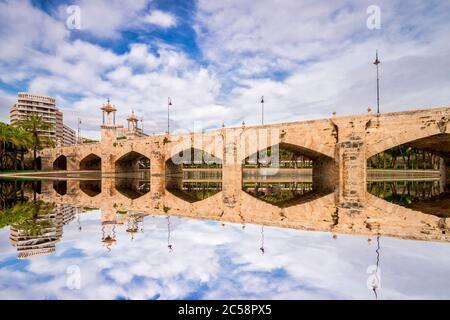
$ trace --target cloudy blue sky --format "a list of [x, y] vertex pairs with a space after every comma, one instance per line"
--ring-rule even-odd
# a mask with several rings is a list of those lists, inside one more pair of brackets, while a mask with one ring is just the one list
[[[81, 233], [76, 220], [64, 227], [63, 239], [56, 244], [56, 254], [17, 261], [17, 251], [9, 241], [9, 227], [0, 229], [0, 299], [233, 299], [374, 299], [373, 292], [367, 288], [367, 268], [376, 262], [375, 241], [369, 244], [364, 236], [339, 235], [335, 241], [330, 233], [264, 227], [264, 256], [260, 251], [262, 226], [248, 225], [243, 230], [239, 224], [227, 224], [223, 228], [220, 222], [171, 217], [171, 241], [174, 251], [169, 253], [167, 247], [167, 218], [162, 216], [147, 216], [142, 231], [132, 240], [126, 232], [126, 225], [120, 225], [116, 227], [117, 243], [110, 252], [100, 242], [102, 235], [99, 211], [91, 211], [80, 216]], [[450, 298], [448, 273], [450, 266], [449, 243], [404, 240], [382, 237], [380, 241], [380, 265], [381, 289], [378, 293], [380, 299], [446, 299]], [[80, 270], [80, 290], [70, 290], [67, 285], [73, 265]]]
[[[189, 1], [135, 0], [126, 2], [115, 0], [78, 0], [64, 1], [0, 0], [0, 120], [8, 122], [8, 109], [14, 102], [18, 90], [55, 96], [68, 124], [75, 128], [77, 116], [83, 119], [83, 134], [96, 138], [100, 118], [100, 106], [109, 96], [119, 109], [119, 119], [123, 120], [132, 108], [145, 118], [145, 129], [150, 133], [165, 130], [167, 96], [173, 97], [172, 127], [179, 131], [201, 126], [208, 129], [242, 123], [255, 124], [260, 122], [259, 101], [261, 94], [266, 97], [266, 121], [271, 122], [325, 117], [335, 111], [339, 114], [362, 113], [375, 103], [375, 70], [373, 64], [375, 50], [379, 49], [382, 62], [381, 73], [382, 111], [450, 105], [450, 2], [446, 0], [421, 1], [363, 0], [328, 1], [295, 0], [225, 1], [207, 0]], [[76, 5], [80, 7], [81, 29], [69, 29], [66, 25], [68, 5]], [[381, 10], [381, 29], [367, 29], [367, 7], [377, 5]]]

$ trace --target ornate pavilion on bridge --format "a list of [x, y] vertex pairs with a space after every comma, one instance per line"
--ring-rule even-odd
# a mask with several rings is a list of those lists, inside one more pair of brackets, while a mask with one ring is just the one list
[[132, 113], [127, 117], [127, 128], [122, 125], [116, 124], [116, 114], [117, 110], [116, 106], [111, 103], [109, 97], [107, 103], [102, 105], [101, 109], [102, 111], [102, 123], [101, 127], [102, 135], [102, 140], [108, 140], [112, 141], [118, 138], [125, 137], [129, 139], [137, 137], [143, 137], [147, 136], [143, 131], [143, 125], [139, 126], [139, 118], [135, 114], [133, 109]]

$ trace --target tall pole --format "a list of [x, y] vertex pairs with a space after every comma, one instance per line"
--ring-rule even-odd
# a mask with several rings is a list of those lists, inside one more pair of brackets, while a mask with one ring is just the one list
[[262, 125], [264, 125], [264, 96], [262, 96], [261, 99], [261, 113]]
[[81, 119], [79, 117], [78, 120], [78, 139], [77, 144], [79, 144], [81, 140], [80, 133], [81, 128], [80, 127], [81, 123]]
[[376, 58], [374, 62], [375, 66], [376, 64], [377, 78], [377, 114], [380, 114], [380, 102], [379, 85], [379, 64], [381, 63], [379, 59], [378, 58], [378, 51], [376, 51]]
[[170, 122], [169, 115], [170, 117], [169, 110], [170, 106], [172, 105], [171, 100], [170, 96], [169, 98], [168, 96], [168, 100], [167, 115], [167, 133], [169, 136], [170, 132]]

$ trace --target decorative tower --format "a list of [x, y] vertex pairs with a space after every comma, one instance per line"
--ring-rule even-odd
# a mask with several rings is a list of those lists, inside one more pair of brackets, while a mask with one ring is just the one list
[[146, 136], [143, 131], [143, 128], [138, 126], [139, 119], [135, 114], [133, 110], [132, 113], [128, 116], [127, 121], [128, 126], [126, 131], [124, 133], [127, 138], [141, 137]]
[[138, 121], [139, 121], [138, 117], [134, 114], [134, 110], [133, 110], [131, 115], [129, 115], [127, 119], [128, 127], [128, 131], [134, 133], [138, 131]]
[[113, 141], [116, 139], [117, 135], [117, 128], [115, 119], [116, 113], [117, 110], [115, 106], [111, 104], [109, 98], [106, 104], [103, 104], [102, 109], [101, 107], [102, 113], [102, 114], [101, 137], [102, 141]]

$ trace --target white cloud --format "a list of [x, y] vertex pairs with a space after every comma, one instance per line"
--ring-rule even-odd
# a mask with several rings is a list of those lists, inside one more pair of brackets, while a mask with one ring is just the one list
[[375, 102], [375, 70], [372, 64], [376, 48], [381, 51], [381, 77], [382, 111], [395, 111], [410, 108], [449, 105], [450, 93], [446, 89], [450, 84], [450, 78], [444, 75], [450, 71], [450, 60], [444, 58], [450, 54], [448, 34], [450, 23], [443, 13], [450, 9], [448, 1], [437, 1], [432, 4], [413, 0], [406, 6], [400, 2], [379, 1], [382, 17], [382, 29], [371, 31], [366, 28], [366, 8], [373, 3], [369, 1], [326, 2], [287, 0], [282, 1], [264, 0], [254, 3], [235, 0], [224, 2], [203, 0], [199, 2], [196, 22], [199, 44], [212, 69], [217, 72], [224, 86], [230, 88], [226, 105], [248, 123], [259, 123], [259, 96], [266, 96], [266, 120], [272, 122], [327, 117], [335, 110], [340, 114], [362, 113]]
[[168, 28], [176, 26], [177, 22], [175, 17], [169, 13], [158, 10], [153, 10], [144, 18], [144, 22], [155, 25], [165, 28]]

